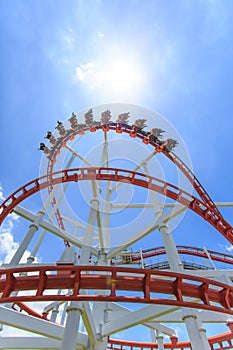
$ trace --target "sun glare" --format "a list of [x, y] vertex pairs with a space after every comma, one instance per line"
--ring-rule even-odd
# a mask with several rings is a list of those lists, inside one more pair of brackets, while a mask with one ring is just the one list
[[132, 97], [136, 98], [140, 94], [144, 92], [145, 74], [145, 70], [134, 56], [118, 55], [104, 53], [106, 54], [100, 57], [95, 61], [90, 62], [80, 65], [75, 68], [76, 79], [89, 89], [92, 93], [99, 94], [104, 94], [105, 97], [109, 99], [115, 98], [120, 99], [124, 98], [128, 99]]
[[134, 93], [142, 82], [142, 75], [139, 68], [135, 63], [131, 62], [120, 61], [116, 61], [109, 64], [103, 72], [103, 76], [102, 77], [103, 83], [106, 83], [108, 88], [113, 92]]

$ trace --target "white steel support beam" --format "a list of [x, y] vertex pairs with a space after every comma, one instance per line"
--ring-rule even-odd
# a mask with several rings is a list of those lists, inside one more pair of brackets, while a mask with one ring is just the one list
[[48, 338], [38, 337], [26, 337], [20, 336], [18, 337], [0, 337], [0, 348], [5, 350], [6, 349], [29, 349], [29, 350], [37, 348], [38, 349], [46, 349], [44, 350], [51, 349], [58, 350], [60, 347], [61, 342], [58, 340]]
[[[149, 193], [151, 198], [154, 211], [154, 213], [156, 217], [160, 217], [162, 215], [163, 209], [162, 209], [160, 204], [158, 200], [155, 192], [150, 190], [149, 189]], [[143, 162], [141, 166], [144, 171], [144, 172], [147, 176], [149, 174], [148, 169], [147, 163], [145, 162]]]
[[181, 272], [183, 264], [182, 264], [174, 241], [172, 235], [169, 230], [165, 223], [164, 225], [160, 224], [162, 225], [159, 228], [159, 230], [161, 234], [163, 242], [166, 252], [169, 264], [172, 271], [177, 272]]
[[[67, 314], [67, 318], [63, 337], [62, 339], [61, 350], [75, 350], [76, 339], [79, 328], [80, 321], [80, 317], [83, 312], [83, 302], [72, 301], [66, 310]], [[94, 197], [90, 203], [90, 210], [84, 240], [85, 245], [82, 249], [81, 256], [79, 262], [80, 265], [88, 265], [91, 252], [92, 248], [91, 248], [93, 237], [94, 231], [94, 227], [96, 220], [96, 214], [99, 207], [99, 202], [98, 198]], [[85, 321], [91, 333], [89, 340], [95, 342], [97, 337], [94, 331], [93, 324], [90, 319], [89, 325], [87, 318], [90, 313], [86, 306], [85, 314], [84, 315]]]
[[84, 302], [83, 305], [83, 310], [81, 314], [82, 315], [82, 319], [88, 334], [91, 345], [96, 344], [97, 340], [97, 334], [96, 327], [90, 306], [88, 302]]
[[22, 241], [13, 257], [10, 262], [10, 265], [14, 266], [17, 265], [20, 261], [27, 248], [33, 237], [35, 233], [38, 229], [41, 222], [45, 214], [45, 211], [41, 211], [43, 210], [39, 211], [37, 215], [34, 216], [34, 219], [32, 223], [29, 227], [29, 229], [26, 235]]
[[[102, 222], [102, 228], [100, 227], [101, 231], [99, 234], [101, 238], [100, 243], [100, 247], [102, 251], [105, 251], [105, 249], [110, 247], [110, 221], [111, 205], [110, 201], [111, 197], [111, 182], [107, 180], [106, 185], [106, 191], [104, 204], [103, 209]], [[107, 168], [109, 167], [109, 163], [108, 146], [107, 134], [108, 133], [104, 132], [104, 140], [102, 153], [100, 163], [100, 167], [106, 166]], [[97, 220], [99, 220], [98, 225], [99, 226], [101, 225], [100, 222], [100, 213], [97, 213]]]
[[164, 350], [163, 337], [162, 335], [158, 333], [156, 336], [156, 340], [158, 345], [158, 349], [160, 350]]
[[[191, 309], [190, 310], [186, 308], [182, 308], [183, 317], [189, 336], [192, 346], [192, 350], [198, 350], [202, 349], [205, 350], [209, 350], [210, 348], [206, 335], [199, 319], [195, 311]], [[177, 272], [181, 273], [183, 270], [182, 264], [180, 261], [179, 255], [172, 235], [165, 223], [159, 227], [160, 234], [161, 233], [165, 249], [167, 254], [168, 260], [171, 270]]]
[[111, 183], [112, 182], [108, 181], [106, 183], [106, 191], [104, 204], [103, 211], [102, 224], [103, 242], [103, 246], [104, 250], [107, 249], [109, 249], [111, 244], [110, 239], [110, 221], [111, 205], [111, 201], [110, 203], [111, 197]]
[[164, 350], [163, 339], [163, 337], [157, 330], [155, 334], [155, 331], [151, 330], [151, 336], [152, 342], [156, 343], [156, 341], [158, 345], [158, 349], [160, 350]]
[[210, 262], [210, 263], [214, 270], [216, 270], [216, 267], [212, 259], [211, 258], [211, 257], [207, 249], [205, 248], [207, 247], [203, 247], [203, 250], [204, 252], [207, 256]]
[[[172, 309], [168, 307], [158, 307], [153, 305], [149, 305], [141, 309], [127, 314], [104, 324], [102, 328], [102, 336], [107, 336], [114, 333], [118, 332], [141, 323], [145, 324], [150, 327], [150, 325], [146, 323], [153, 319], [157, 316], [164, 314], [162, 313], [173, 312], [179, 308], [174, 308]], [[163, 333], [170, 335], [174, 335], [174, 330], [164, 325], [160, 325], [159, 323], [156, 325], [154, 323], [153, 328], [157, 329], [156, 326], [160, 329]]]
[[[46, 220], [41, 220], [39, 226], [48, 231], [63, 239], [68, 241], [76, 246], [81, 247], [84, 245], [83, 241], [72, 235], [63, 230], [60, 229]], [[28, 220], [32, 222], [36, 219], [36, 215], [31, 212], [20, 206], [16, 206], [14, 210], [14, 212], [18, 215], [23, 217]], [[92, 251], [92, 254], [97, 256], [98, 254], [96, 249], [92, 247], [91, 253]]]
[[[26, 331], [32, 332], [35, 334], [41, 335], [50, 338], [61, 340], [64, 332], [64, 327], [45, 320], [40, 319], [32, 316], [23, 314], [4, 307], [0, 307], [0, 323]], [[82, 333], [76, 334], [76, 346], [87, 346], [87, 335]]]
[[[107, 347], [107, 338], [102, 336], [102, 327], [104, 323], [108, 322], [108, 302], [97, 302], [99, 303], [94, 303], [93, 308], [93, 314], [94, 322], [95, 322], [98, 334], [98, 338], [99, 340], [96, 345], [96, 350], [105, 350]], [[106, 255], [104, 252], [100, 252], [100, 254], [98, 258], [98, 266], [106, 266], [108, 263], [106, 259]], [[107, 295], [108, 293], [106, 290], [102, 290], [101, 293], [103, 295]], [[96, 295], [99, 292], [95, 292]], [[100, 273], [101, 274], [105, 272]]]
[[[232, 316], [221, 313], [214, 312], [210, 311], [203, 310], [198, 312], [198, 317], [202, 323], [226, 323], [230, 322]], [[156, 318], [156, 322], [163, 323], [183, 323], [183, 316], [181, 311], [170, 313]], [[149, 324], [153, 324], [153, 320], [149, 322], [151, 323]]]

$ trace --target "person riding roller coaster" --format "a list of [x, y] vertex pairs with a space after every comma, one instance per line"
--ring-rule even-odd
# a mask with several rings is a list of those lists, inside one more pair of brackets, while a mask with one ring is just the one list
[[71, 126], [72, 129], [75, 130], [77, 129], [79, 125], [78, 122], [76, 115], [75, 116], [74, 111], [71, 116], [68, 120], [70, 122]]
[[47, 135], [44, 137], [47, 138], [53, 146], [54, 145], [58, 142], [57, 141], [56, 138], [54, 136], [51, 131], [47, 131]]
[[66, 131], [62, 122], [58, 121], [57, 122], [58, 125], [54, 128], [57, 129], [61, 137], [65, 136], [66, 132]]

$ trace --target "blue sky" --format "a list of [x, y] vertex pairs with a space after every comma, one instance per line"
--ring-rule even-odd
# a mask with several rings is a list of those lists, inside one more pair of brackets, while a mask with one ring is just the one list
[[[8, 193], [24, 181], [37, 175], [40, 154], [36, 150], [47, 129], [53, 129], [57, 119], [64, 119], [73, 111], [78, 111], [89, 106], [111, 102], [126, 102], [138, 104], [156, 110], [167, 118], [176, 127], [188, 146], [196, 173], [202, 182], [216, 200], [229, 200], [229, 189], [226, 184], [231, 182], [230, 160], [232, 147], [231, 143], [232, 77], [232, 35], [231, 10], [233, 6], [232, 1], [147, 1], [143, 4], [139, 1], [69, 1], [65, 4], [61, 1], [2, 1], [0, 18], [1, 34], [1, 111], [2, 169], [1, 182]], [[76, 68], [90, 64], [97, 75], [109, 61], [116, 65], [115, 56], [135, 65], [143, 78], [135, 89], [134, 94], [127, 92], [122, 96], [120, 92], [109, 93], [109, 82], [100, 83], [93, 75], [84, 81], [78, 79]], [[15, 170], [20, 166], [20, 170], [15, 180]]]
[[[232, 86], [233, 80], [232, 59], [233, 53], [232, 38], [233, 26], [230, 15], [233, 5], [231, 1], [191, 1], [184, 1], [130, 1], [68, 1], [65, 5], [64, 1], [25, 1], [1, 2], [0, 20], [1, 32], [1, 117], [0, 121], [1, 153], [1, 183], [5, 193], [9, 194], [20, 185], [37, 176], [41, 154], [37, 149], [47, 130], [54, 130], [57, 119], [64, 120], [74, 111], [79, 111], [90, 106], [112, 102], [125, 102], [137, 104], [157, 111], [168, 119], [177, 129], [187, 146], [193, 163], [194, 172], [215, 201], [231, 201], [232, 109]], [[119, 64], [124, 69], [131, 67], [136, 76], [132, 86], [128, 86], [123, 71], [121, 88], [114, 89], [111, 78], [106, 80], [106, 75]]]
[[[229, 0], [202, 1], [198, 0], [135, 1], [74, 1], [46, 0], [36, 1], [0, 1], [0, 37], [1, 43], [0, 70], [1, 88], [0, 92], [1, 110], [0, 122], [1, 156], [1, 168], [0, 183], [6, 196], [29, 180], [38, 176], [41, 154], [37, 149], [47, 130], [53, 130], [58, 119], [64, 120], [74, 111], [78, 111], [94, 105], [113, 102], [123, 102], [141, 105], [158, 112], [169, 120], [177, 129], [187, 146], [191, 156], [194, 172], [215, 201], [232, 201], [232, 133], [233, 121], [232, 117], [233, 103], [233, 47], [232, 43], [233, 27], [232, 16], [233, 2]], [[219, 242], [225, 246], [225, 241], [216, 234], [215, 239], [205, 243], [209, 248], [219, 250]], [[113, 73], [119, 66], [122, 81], [113, 86], [113, 82], [116, 77]], [[231, 221], [233, 208], [223, 211], [227, 218]], [[128, 80], [125, 71], [132, 72]], [[188, 225], [183, 224], [185, 231], [189, 229]]]

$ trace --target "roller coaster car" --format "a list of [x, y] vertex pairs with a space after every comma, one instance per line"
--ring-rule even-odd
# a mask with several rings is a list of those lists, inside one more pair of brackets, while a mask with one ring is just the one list
[[57, 141], [56, 140], [54, 136], [51, 131], [48, 131], [46, 136], [44, 137], [47, 138], [53, 146], [54, 145], [55, 145]]
[[60, 136], [65, 136], [66, 132], [66, 131], [63, 124], [61, 123], [63, 122], [57, 121], [57, 125], [58, 124], [55, 128], [56, 129], [59, 131]]
[[76, 116], [73, 112], [71, 116], [68, 120], [70, 122], [71, 126], [72, 129], [75, 130], [77, 129], [79, 124], [78, 125], [78, 121]]
[[111, 123], [111, 117], [112, 119], [111, 112], [110, 110], [109, 110], [104, 111], [101, 115], [101, 124], [104, 125]]
[[51, 150], [43, 143], [40, 143], [40, 146], [38, 150], [42, 150], [46, 155], [47, 153], [48, 158], [51, 154]]
[[159, 128], [152, 128], [150, 132], [151, 134], [157, 138], [162, 136], [162, 135], [165, 131]]
[[88, 126], [92, 124], [93, 122], [93, 110], [91, 109], [86, 113], [84, 114], [85, 124]]
[[167, 152], [169, 152], [173, 149], [178, 145], [178, 142], [176, 140], [172, 139], [167, 139], [166, 141], [165, 139], [164, 148]]
[[129, 114], [130, 114], [128, 111], [127, 113], [123, 113], [119, 115], [118, 116], [117, 123], [122, 124], [122, 123], [127, 124], [128, 122], [128, 120], [130, 116]]
[[136, 128], [141, 129], [145, 128], [147, 126], [146, 123], [147, 120], [145, 119], [137, 119], [136, 121], [135, 119], [134, 125]]

